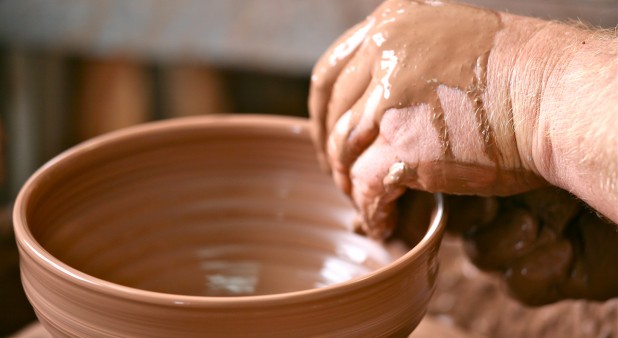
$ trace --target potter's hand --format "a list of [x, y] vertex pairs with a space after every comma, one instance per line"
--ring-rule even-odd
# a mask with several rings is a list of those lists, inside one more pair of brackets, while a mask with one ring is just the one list
[[603, 300], [618, 296], [618, 229], [615, 224], [604, 220], [573, 196], [557, 188], [546, 188], [511, 197], [495, 198], [471, 197], [448, 197], [452, 207], [449, 225], [451, 231], [462, 233], [466, 244], [466, 251], [474, 263], [482, 269], [498, 272], [514, 296], [529, 305], [540, 305], [568, 298], [581, 298]]
[[330, 165], [337, 184], [350, 195], [363, 216], [362, 229], [373, 237], [387, 236], [395, 222], [395, 200], [408, 188], [455, 194], [506, 195], [524, 192], [549, 183], [571, 192], [614, 222], [618, 222], [618, 141], [614, 134], [618, 126], [618, 54], [616, 37], [555, 23], [438, 1], [391, 0], [384, 3], [363, 22], [342, 36], [320, 59], [313, 71], [309, 106], [314, 128], [314, 139], [324, 162]]
[[386, 1], [364, 21], [343, 35], [324, 55], [314, 68], [310, 96], [310, 113], [315, 128], [314, 139], [323, 160], [329, 164], [338, 185], [350, 195], [364, 217], [361, 229], [373, 237], [387, 236], [395, 223], [395, 201], [406, 188], [464, 194], [503, 195], [525, 191], [544, 184], [535, 171], [531, 158], [530, 124], [517, 124], [523, 118], [504, 105], [502, 92], [488, 90], [487, 81], [497, 82], [491, 68], [491, 51], [502, 24], [498, 13], [467, 6], [430, 1]]

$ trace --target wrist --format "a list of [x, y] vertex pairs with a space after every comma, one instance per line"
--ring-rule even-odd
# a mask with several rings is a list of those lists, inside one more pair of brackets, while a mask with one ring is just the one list
[[496, 134], [502, 136], [495, 141], [502, 145], [501, 149], [515, 148], [509, 153], [513, 154], [504, 166], [508, 168], [521, 168], [545, 179], [543, 163], [537, 159], [539, 153], [536, 138], [537, 123], [540, 111], [539, 106], [544, 74], [540, 67], [532, 62], [541, 63], [546, 53], [543, 49], [530, 44], [548, 23], [538, 19], [517, 16], [504, 13], [500, 13], [503, 27], [496, 35], [493, 48], [488, 59], [487, 73], [488, 79], [485, 99], [491, 111], [492, 126], [498, 130]]
[[489, 99], [493, 99], [503, 112], [511, 128], [521, 168], [532, 172], [555, 185], [557, 176], [553, 143], [550, 134], [553, 111], [547, 106], [548, 96], [548, 86], [553, 86], [564, 71], [565, 65], [569, 63], [571, 51], [565, 47], [560, 36], [565, 26], [553, 22], [501, 13], [504, 28], [497, 34], [489, 65], [488, 76], [494, 72], [493, 90]]
[[560, 42], [560, 46], [554, 46], [552, 53], [563, 55], [560, 63], [549, 76], [541, 100], [539, 118], [538, 143], [548, 150], [545, 156], [547, 164], [546, 177], [549, 182], [573, 193], [598, 211], [618, 223], [618, 141], [615, 135], [618, 126], [618, 44], [615, 35], [606, 34], [600, 31], [592, 31], [564, 25], [555, 25], [554, 29], [548, 32], [548, 38]]
[[575, 32], [568, 26], [552, 22], [546, 22], [526, 41], [522, 48], [521, 56], [514, 65], [513, 72], [521, 74], [521, 76], [513, 76], [511, 95], [514, 99], [514, 119], [519, 120], [521, 124], [531, 126], [524, 138], [529, 142], [529, 154], [531, 162], [537, 173], [550, 183], [565, 188], [560, 184], [562, 171], [560, 169], [560, 147], [556, 148], [556, 140], [552, 132], [555, 128], [555, 120], [558, 114], [563, 113], [555, 105], [557, 101], [555, 91], [573, 56], [573, 51], [570, 47]]
[[504, 28], [496, 38], [496, 50], [504, 52], [496, 56], [508, 80], [503, 80], [505, 96], [510, 101], [511, 117], [515, 138], [522, 167], [535, 173], [551, 184], [571, 192], [614, 221], [618, 218], [618, 211], [615, 207], [618, 203], [618, 141], [615, 137], [615, 131], [618, 127], [615, 104], [618, 100], [618, 68], [615, 37], [599, 38], [600, 34], [564, 24], [508, 15], [504, 14]]

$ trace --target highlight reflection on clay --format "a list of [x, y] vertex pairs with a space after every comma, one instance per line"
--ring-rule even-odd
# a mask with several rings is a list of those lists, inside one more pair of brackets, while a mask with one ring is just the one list
[[[495, 38], [502, 28], [500, 13], [463, 4], [417, 0], [391, 0], [383, 3], [362, 23], [345, 34], [324, 54], [313, 70], [309, 107], [315, 127], [314, 140], [325, 162], [330, 165], [337, 184], [353, 199], [363, 216], [360, 226], [364, 232], [375, 237], [386, 237], [392, 230], [396, 220], [395, 200], [408, 188], [437, 192], [502, 195], [520, 192], [545, 183], [513, 158], [519, 156], [516, 142], [509, 143], [507, 147], [498, 148], [484, 101], [488, 62]], [[479, 151], [471, 156], [468, 150], [462, 151], [458, 144], [476, 144]], [[453, 105], [470, 107], [460, 113], [445, 108]], [[460, 103], [446, 100], [454, 95], [461, 98]], [[469, 124], [473, 134], [461, 133]], [[404, 168], [398, 175], [393, 175], [393, 169]]]
[[[225, 142], [219, 140], [181, 147], [176, 140], [132, 154], [130, 158], [109, 162], [76, 174], [62, 186], [56, 186], [53, 192], [57, 200], [29, 206], [35, 224], [43, 216], [47, 227], [32, 228], [37, 240], [55, 256], [72, 267], [96, 277], [119, 284], [141, 289], [174, 294], [221, 296], [271, 294], [303, 290], [339, 283], [368, 273], [392, 261], [383, 248], [373, 241], [352, 233], [348, 229], [354, 214], [347, 200], [331, 184], [328, 177], [306, 164], [314, 155], [309, 151], [299, 152], [294, 143], [278, 144], [276, 140], [246, 137], [242, 139], [225, 138]], [[364, 252], [363, 257], [349, 252]]]
[[415, 249], [401, 257], [382, 244], [354, 233], [351, 224], [357, 213], [328, 175], [320, 170], [308, 132], [308, 120], [262, 116], [212, 116], [151, 124], [122, 131], [77, 147], [42, 169], [25, 187], [16, 203], [15, 215], [16, 233], [22, 256], [23, 287], [46, 329], [58, 336], [158, 336], [173, 337], [234, 336], [250, 331], [253, 336], [274, 337], [329, 335], [344, 337], [363, 331], [373, 337], [388, 331], [400, 336], [409, 333], [421, 319], [433, 290], [437, 271], [435, 260], [443, 229], [444, 216], [440, 196], [419, 193], [415, 226], [402, 238]]

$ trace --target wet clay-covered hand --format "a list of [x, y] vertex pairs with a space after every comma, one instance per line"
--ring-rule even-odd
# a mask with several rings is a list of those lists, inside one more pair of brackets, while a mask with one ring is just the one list
[[513, 296], [530, 305], [541, 305], [568, 298], [579, 298], [603, 300], [618, 296], [618, 226], [601, 217], [578, 199], [564, 191], [556, 188], [544, 188], [515, 196], [495, 198], [450, 196], [448, 200], [451, 209], [449, 227], [451, 231], [462, 234], [467, 254], [476, 265], [484, 270], [496, 272], [502, 277]]
[[362, 214], [361, 229], [373, 237], [385, 237], [397, 222], [396, 201], [407, 188], [454, 194], [505, 196], [524, 192], [550, 184], [569, 191], [614, 222], [618, 222], [618, 139], [614, 136], [618, 125], [618, 61], [618, 40], [615, 36], [548, 21], [511, 15], [454, 3], [435, 1], [390, 0], [384, 3], [362, 22], [343, 35], [320, 59], [313, 71], [309, 107], [314, 128], [314, 139], [324, 163], [329, 165], [337, 184], [350, 195]]
[[384, 3], [364, 21], [343, 35], [324, 55], [314, 68], [310, 96], [310, 110], [315, 129], [314, 138], [323, 158], [330, 166], [337, 184], [350, 195], [363, 215], [362, 230], [374, 237], [387, 236], [396, 222], [395, 201], [406, 188], [461, 194], [506, 195], [521, 192], [541, 186], [545, 183], [536, 172], [532, 160], [531, 129], [518, 121], [529, 117], [514, 114], [502, 92], [487, 87], [488, 80], [497, 83], [496, 60], [491, 55], [497, 35], [504, 27], [499, 13], [459, 4], [436, 1], [393, 0]]
[[367, 19], [343, 35], [316, 64], [312, 77], [310, 107], [316, 145], [324, 163], [329, 166], [338, 185], [351, 196], [362, 216], [359, 229], [373, 237], [387, 237], [395, 225], [405, 225], [412, 209], [400, 196], [409, 189], [456, 194], [511, 197], [450, 197], [450, 230], [465, 233], [471, 258], [484, 269], [500, 271], [515, 296], [530, 304], [542, 304], [565, 298], [604, 299], [617, 296], [618, 238], [616, 225], [602, 219], [571, 195], [544, 190], [527, 192], [550, 184], [569, 191], [612, 221], [618, 221], [618, 117], [617, 37], [561, 24], [490, 11], [459, 4], [436, 1], [391, 0], [378, 7]]

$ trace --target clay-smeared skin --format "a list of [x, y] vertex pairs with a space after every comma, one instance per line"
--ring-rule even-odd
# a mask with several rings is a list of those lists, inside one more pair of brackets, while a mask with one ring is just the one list
[[466, 243], [466, 251], [475, 264], [482, 269], [499, 272], [503, 277], [512, 294], [517, 298], [530, 305], [541, 305], [567, 298], [582, 298], [603, 300], [618, 296], [618, 234], [615, 224], [601, 218], [580, 201], [563, 190], [555, 188], [545, 188], [510, 197], [488, 198], [450, 197], [451, 215], [449, 226], [452, 230], [463, 233]]
[[500, 271], [514, 295], [529, 304], [542, 304], [566, 298], [605, 299], [618, 296], [618, 233], [615, 225], [600, 218], [572, 196], [552, 188], [532, 190], [546, 185], [527, 148], [533, 140], [522, 134], [522, 121], [535, 121], [534, 108], [529, 115], [513, 112], [512, 97], [488, 87], [488, 80], [505, 81], [495, 74], [506, 66], [491, 55], [493, 50], [510, 56], [517, 55], [517, 47], [505, 35], [515, 36], [525, 41], [546, 23], [539, 20], [526, 21], [531, 25], [521, 31], [513, 31], [513, 16], [451, 3], [394, 0], [386, 2], [363, 22], [341, 37], [316, 65], [312, 79], [310, 110], [315, 125], [314, 140], [321, 155], [331, 167], [337, 184], [349, 194], [362, 214], [360, 230], [374, 237], [388, 236], [395, 224], [404, 224], [413, 217], [409, 211], [413, 207], [400, 198], [407, 188], [451, 193], [515, 197], [451, 197], [449, 229], [466, 234], [469, 252], [475, 262], [485, 269]]
[[[396, 219], [394, 201], [408, 188], [466, 194], [505, 195], [521, 192], [544, 185], [544, 181], [514, 158], [519, 156], [515, 139], [506, 147], [499, 149], [483, 98], [485, 92], [488, 60], [496, 34], [503, 27], [498, 13], [461, 4], [426, 1], [392, 0], [384, 3], [362, 23], [345, 34], [328, 50], [314, 68], [309, 107], [315, 126], [314, 139], [319, 150], [330, 165], [337, 183], [354, 200], [364, 217], [360, 227], [371, 236], [382, 237], [390, 233]], [[467, 100], [468, 112], [454, 112], [452, 98], [458, 95]], [[461, 114], [470, 115], [467, 127], [471, 132], [452, 129], [461, 124]], [[478, 151], [472, 154], [455, 146], [472, 143], [478, 144]]]

